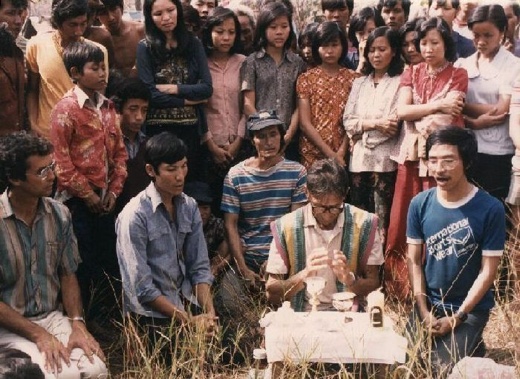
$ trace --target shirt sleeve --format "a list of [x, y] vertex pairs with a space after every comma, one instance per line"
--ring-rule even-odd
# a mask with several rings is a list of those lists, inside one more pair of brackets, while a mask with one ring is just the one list
[[190, 50], [193, 58], [189, 60], [190, 64], [189, 70], [195, 73], [196, 78], [193, 78], [193, 84], [178, 84], [178, 96], [182, 98], [196, 101], [210, 98], [213, 92], [211, 73], [208, 66], [207, 58], [201, 43], [197, 38], [192, 38], [190, 45]]
[[450, 90], [451, 91], [459, 91], [465, 94], [467, 93], [468, 87], [468, 74], [466, 70], [466, 69], [462, 68], [455, 68], [454, 71], [452, 84]]
[[407, 239], [407, 243], [412, 244], [424, 244], [424, 235], [421, 226], [420, 214], [420, 210], [419, 203], [416, 196], [411, 202], [408, 212], [407, 219], [407, 228], [406, 233]]
[[162, 295], [161, 291], [155, 286], [150, 266], [148, 264], [147, 251], [148, 231], [146, 225], [146, 221], [141, 213], [137, 212], [132, 213], [123, 211], [118, 219], [116, 223], [117, 243], [116, 248], [124, 291], [131, 294], [135, 294], [140, 304], [149, 303]]
[[26, 54], [26, 63], [29, 70], [34, 73], [39, 74], [39, 68], [37, 62], [37, 46], [35, 42], [33, 41], [29, 41], [27, 45]]
[[292, 199], [292, 204], [296, 204], [306, 202], [307, 198], [305, 190], [306, 186], [306, 177], [307, 173], [305, 167], [301, 166], [297, 182], [297, 184], [293, 192]]
[[503, 253], [506, 235], [506, 226], [505, 222], [506, 218], [503, 205], [497, 200], [494, 205], [490, 210], [485, 220], [484, 231], [484, 239], [482, 243], [482, 256], [501, 256]]
[[[255, 91], [256, 78], [255, 61], [254, 57], [255, 56], [251, 55], [245, 59], [243, 63], [242, 63], [240, 71], [241, 91]], [[257, 53], [252, 53], [255, 54]]]
[[239, 194], [233, 183], [233, 176], [230, 171], [226, 176], [224, 181], [222, 201], [221, 204], [221, 209], [223, 212], [237, 214], [240, 212], [240, 201]]
[[383, 264], [384, 263], [384, 259], [383, 250], [379, 227], [378, 227], [374, 237], [374, 241], [368, 258], [367, 261], [367, 265], [374, 265], [378, 266]]
[[[121, 130], [119, 125], [116, 121], [113, 126], [113, 130], [115, 131], [115, 137], [114, 141], [113, 154], [111, 158], [111, 165], [109, 177], [109, 191], [114, 193], [117, 197], [122, 192], [123, 186], [127, 177], [127, 167], [126, 163], [128, 158], [128, 154], [124, 142]], [[115, 110], [112, 105], [111, 111], [114, 112], [114, 116], [113, 120], [116, 120], [115, 114]]]
[[362, 121], [359, 117], [357, 109], [357, 105], [359, 101], [363, 101], [363, 99], [360, 99], [360, 93], [362, 78], [357, 78], [354, 82], [349, 96], [345, 108], [343, 116], [343, 124], [347, 134], [350, 139], [356, 135], [361, 135], [363, 132]]
[[60, 243], [62, 247], [61, 258], [58, 269], [58, 273], [61, 275], [71, 274], [76, 272], [79, 264], [81, 261], [78, 248], [77, 240], [74, 234], [70, 212], [66, 206], [60, 204], [59, 213], [61, 218], [62, 228], [61, 240]]
[[56, 164], [56, 172], [60, 186], [66, 189], [72, 197], [87, 198], [92, 192], [88, 179], [77, 170], [71, 158], [70, 151], [70, 144], [74, 133], [77, 126], [71, 112], [77, 104], [70, 101], [70, 98], [65, 98], [59, 102], [52, 111], [50, 120], [51, 126], [51, 141], [54, 147], [54, 157]]
[[408, 66], [403, 72], [400, 78], [400, 87], [413, 87], [412, 80], [412, 66]]
[[194, 205], [191, 211], [191, 220], [192, 218], [191, 232], [186, 237], [184, 244], [185, 261], [187, 273], [193, 287], [194, 286], [201, 283], [206, 283], [211, 285], [213, 281], [213, 277], [211, 273], [206, 241], [204, 237], [201, 217], [197, 206]]
[[139, 78], [149, 89], [151, 93], [151, 105], [158, 108], [167, 108], [184, 107], [185, 100], [176, 96], [163, 93], [157, 89], [154, 76], [155, 76], [154, 69], [154, 59], [149, 49], [143, 41], [138, 42], [136, 56], [136, 65]]
[[309, 82], [309, 75], [308, 73], [304, 73], [297, 78], [296, 91], [298, 100], [299, 99], [308, 99], [310, 98], [311, 86]]
[[288, 268], [285, 263], [279, 250], [278, 249], [274, 239], [271, 241], [268, 258], [266, 268], [266, 273], [278, 275], [286, 275], [288, 272]]

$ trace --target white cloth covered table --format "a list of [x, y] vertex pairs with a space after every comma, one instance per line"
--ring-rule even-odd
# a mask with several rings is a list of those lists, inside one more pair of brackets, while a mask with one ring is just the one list
[[[272, 312], [266, 315], [260, 322], [261, 326], [265, 327], [265, 346], [269, 363], [287, 360], [299, 362], [359, 363], [392, 364], [396, 362], [404, 363], [406, 358], [407, 342], [405, 338], [394, 332], [392, 319], [385, 316], [383, 329], [371, 327], [368, 313], [318, 311], [313, 313], [305, 312], [293, 312], [282, 314], [278, 312]], [[345, 323], [345, 317], [350, 317], [352, 321]]]

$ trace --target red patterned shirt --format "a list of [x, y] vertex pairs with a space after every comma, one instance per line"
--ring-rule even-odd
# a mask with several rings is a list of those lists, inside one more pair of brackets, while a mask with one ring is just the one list
[[51, 114], [51, 139], [55, 149], [56, 173], [58, 180], [58, 193], [65, 193], [64, 198], [76, 197], [85, 198], [92, 194], [94, 189], [105, 189], [117, 196], [121, 191], [127, 175], [126, 166], [127, 155], [113, 102], [98, 93], [98, 102], [94, 106], [89, 97], [77, 86], [67, 92], [54, 108]]

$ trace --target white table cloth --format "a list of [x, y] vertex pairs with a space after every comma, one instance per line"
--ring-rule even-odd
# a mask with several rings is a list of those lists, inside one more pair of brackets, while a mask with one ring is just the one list
[[[391, 364], [396, 362], [404, 363], [406, 358], [407, 340], [393, 331], [393, 321], [385, 315], [383, 328], [375, 328], [370, 325], [369, 315], [365, 313], [319, 311], [314, 313], [304, 312], [293, 312], [282, 314], [278, 312], [272, 312], [268, 314], [261, 320], [260, 324], [265, 327], [265, 346], [269, 363], [288, 360], [298, 362], [360, 363]], [[344, 323], [345, 317], [351, 318], [352, 322]]]

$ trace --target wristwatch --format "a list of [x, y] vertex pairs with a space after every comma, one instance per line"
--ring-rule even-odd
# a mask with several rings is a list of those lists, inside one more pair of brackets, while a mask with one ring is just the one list
[[469, 315], [465, 312], [460, 310], [456, 313], [455, 317], [456, 317], [463, 323], [467, 320], [468, 316]]

